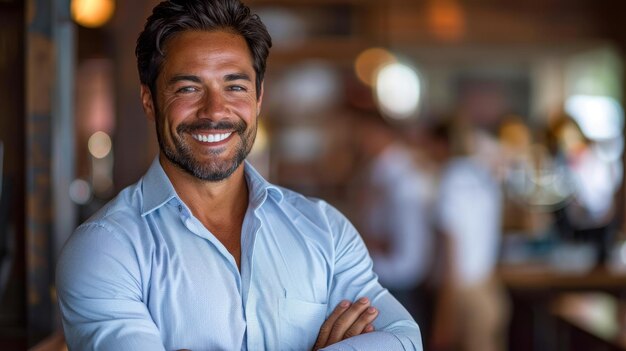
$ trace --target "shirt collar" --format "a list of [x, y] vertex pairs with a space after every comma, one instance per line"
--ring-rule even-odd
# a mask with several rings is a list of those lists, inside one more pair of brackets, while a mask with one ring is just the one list
[[143, 202], [142, 213], [142, 217], [162, 206], [173, 198], [178, 198], [175, 190], [169, 179], [163, 169], [157, 156], [152, 163], [149, 169], [143, 178], [142, 187]]
[[[164, 171], [157, 156], [143, 178], [142, 191], [144, 201], [142, 209], [142, 217], [162, 206], [173, 198], [179, 198], [176, 192]], [[281, 202], [284, 196], [282, 190], [278, 187], [266, 181], [254, 168], [247, 160], [244, 164], [244, 171], [249, 190], [249, 204], [256, 209], [263, 205], [267, 198], [268, 194], [277, 202]]]
[[245, 166], [244, 171], [248, 186], [249, 196], [249, 205], [255, 209], [260, 207], [266, 200], [268, 195], [276, 201], [280, 203], [283, 199], [284, 195], [281, 189], [265, 180], [248, 161], [245, 161], [244, 166]]

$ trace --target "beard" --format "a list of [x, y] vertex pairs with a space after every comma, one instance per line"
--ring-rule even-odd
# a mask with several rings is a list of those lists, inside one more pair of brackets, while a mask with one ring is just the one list
[[[172, 135], [173, 147], [167, 144], [162, 135], [160, 121], [163, 121], [163, 117], [157, 110], [157, 121], [156, 125], [157, 137], [160, 149], [164, 154], [168, 160], [187, 173], [201, 180], [214, 182], [221, 181], [229, 177], [241, 164], [250, 152], [256, 135], [256, 124], [251, 128], [247, 128], [247, 124], [240, 120], [236, 122], [225, 121], [215, 122], [208, 120], [200, 120], [192, 123], [179, 125], [176, 129], [176, 135]], [[208, 129], [215, 130], [231, 130], [239, 136], [239, 140], [233, 157], [226, 159], [219, 158], [220, 150], [208, 151], [216, 157], [208, 161], [200, 161], [193, 152], [191, 147], [184, 139], [182, 135]]]

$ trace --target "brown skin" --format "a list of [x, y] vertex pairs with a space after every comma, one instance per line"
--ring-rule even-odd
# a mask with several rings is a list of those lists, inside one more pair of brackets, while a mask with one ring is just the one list
[[374, 331], [372, 323], [378, 315], [378, 310], [370, 305], [370, 300], [364, 297], [359, 299], [354, 303], [345, 300], [341, 302], [322, 325], [315, 344], [312, 350], [317, 350], [347, 338]]
[[[263, 95], [262, 89], [258, 99], [254, 81], [256, 77], [249, 48], [242, 36], [224, 31], [187, 31], [170, 38], [165, 46], [166, 57], [156, 83], [156, 97], [145, 84], [141, 86], [141, 99], [144, 110], [148, 118], [157, 124], [161, 138], [166, 147], [176, 151], [175, 144], [183, 145], [190, 151], [194, 163], [210, 168], [223, 169], [232, 164], [235, 156], [242, 146], [242, 138], [254, 138]], [[248, 202], [248, 190], [243, 166], [239, 165], [231, 175], [220, 181], [208, 181], [197, 178], [170, 161], [162, 149], [159, 158], [161, 164], [177, 193], [193, 214], [229, 251], [240, 269], [241, 253], [241, 229]], [[377, 309], [370, 310], [370, 301], [366, 300], [345, 306], [339, 305], [320, 329], [316, 348], [323, 347], [352, 336], [373, 330], [372, 323], [378, 313]], [[176, 129], [180, 125], [191, 124], [203, 120], [218, 122], [245, 123], [246, 130], [243, 136], [231, 130], [202, 129], [179, 134]], [[225, 140], [217, 142], [206, 142], [195, 139], [198, 134], [205, 136], [222, 134], [232, 132]]]

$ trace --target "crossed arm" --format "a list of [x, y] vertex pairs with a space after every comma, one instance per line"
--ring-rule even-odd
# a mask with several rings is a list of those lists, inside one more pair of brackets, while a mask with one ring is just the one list
[[374, 327], [372, 323], [378, 314], [378, 310], [372, 306], [370, 301], [367, 297], [363, 297], [352, 303], [346, 299], [340, 302], [335, 309], [322, 325], [318, 334], [318, 337], [313, 348], [315, 351], [319, 349], [336, 343], [347, 338], [374, 331]]
[[[343, 300], [336, 308], [323, 324], [320, 329], [313, 351], [315, 351], [347, 338], [374, 331], [373, 325], [371, 324], [378, 314], [378, 310], [370, 306], [370, 301], [365, 297], [358, 299], [354, 304], [347, 300]], [[187, 349], [180, 350], [181, 351], [192, 351]]]

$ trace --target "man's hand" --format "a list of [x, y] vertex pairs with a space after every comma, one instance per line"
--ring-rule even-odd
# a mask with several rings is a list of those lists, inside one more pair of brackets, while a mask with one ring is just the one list
[[362, 297], [354, 303], [345, 300], [338, 304], [335, 309], [321, 327], [315, 344], [312, 350], [317, 350], [340, 341], [360, 334], [375, 331], [372, 323], [378, 314], [378, 310], [370, 305], [370, 300], [366, 297]]

